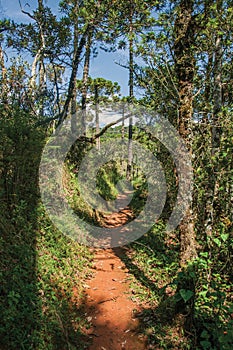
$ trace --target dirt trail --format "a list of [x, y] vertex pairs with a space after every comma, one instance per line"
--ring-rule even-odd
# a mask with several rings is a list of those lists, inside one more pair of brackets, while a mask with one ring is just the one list
[[[92, 343], [88, 350], [146, 350], [146, 340], [139, 332], [139, 322], [135, 315], [140, 311], [140, 307], [130, 299], [130, 292], [128, 271], [124, 264], [119, 257], [122, 250], [121, 248], [105, 249], [107, 250], [97, 249], [94, 250], [94, 265], [93, 269], [94, 275], [90, 280], [87, 280], [86, 293], [86, 316], [93, 326], [86, 333], [91, 337]], [[114, 213], [104, 218], [105, 222], [104, 226], [109, 227], [115, 227], [121, 225], [127, 221], [133, 214], [126, 208], [119, 213]]]

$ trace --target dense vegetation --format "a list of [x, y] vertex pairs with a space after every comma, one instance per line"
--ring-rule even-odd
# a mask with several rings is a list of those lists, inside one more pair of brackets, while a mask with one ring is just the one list
[[[220, 0], [186, 1], [94, 1], [65, 0], [55, 2], [59, 10], [56, 15], [45, 1], [39, 0], [35, 9], [20, 1], [21, 10], [25, 16], [25, 23], [17, 23], [5, 17], [3, 8], [0, 23], [0, 109], [1, 113], [0, 124], [0, 252], [0, 308], [1, 312], [0, 333], [0, 349], [85, 349], [86, 341], [83, 330], [88, 326], [82, 306], [83, 280], [89, 275], [90, 250], [65, 236], [52, 224], [41, 201], [38, 182], [41, 153], [49, 136], [65, 121], [72, 134], [79, 132], [79, 136], [67, 156], [63, 180], [69, 202], [74, 211], [84, 220], [101, 225], [102, 213], [88, 206], [80, 195], [77, 171], [82, 158], [95, 143], [98, 150], [104, 141], [122, 138], [129, 143], [129, 156], [123, 163], [117, 160], [102, 167], [98, 175], [97, 184], [101, 195], [108, 200], [117, 197], [116, 182], [126, 175], [136, 190], [130, 206], [135, 215], [141, 211], [146, 200], [147, 186], [142, 171], [134, 164], [130, 146], [133, 139], [137, 140], [152, 152], [163, 165], [167, 184], [167, 200], [161, 217], [151, 230], [140, 239], [123, 249], [121, 256], [132, 275], [132, 290], [136, 299], [147, 305], [140, 317], [152, 349], [233, 349], [232, 263], [233, 245], [232, 235], [233, 227], [233, 129], [232, 98], [233, 2]], [[121, 114], [127, 102], [146, 107], [156, 118], [165, 117], [179, 132], [189, 150], [194, 176], [192, 204], [178, 228], [171, 232], [166, 232], [165, 227], [175, 202], [179, 183], [172, 157], [162, 143], [129, 121], [129, 127], [121, 120], [122, 126], [101, 125], [97, 106], [107, 102], [111, 107], [114, 101], [121, 104]], [[122, 65], [128, 72], [129, 96], [121, 98], [119, 84], [101, 78], [90, 78], [90, 65], [101, 49], [107, 54], [119, 50], [127, 51], [128, 59]], [[26, 52], [29, 62], [22, 59]]]

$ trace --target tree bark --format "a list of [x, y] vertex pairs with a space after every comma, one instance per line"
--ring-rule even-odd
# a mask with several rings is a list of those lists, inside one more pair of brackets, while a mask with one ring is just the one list
[[82, 135], [86, 135], [86, 115], [87, 101], [88, 81], [89, 72], [90, 64], [91, 50], [92, 40], [92, 36], [93, 34], [91, 30], [90, 31], [88, 34], [87, 40], [85, 57], [83, 74], [83, 78], [82, 97], [81, 105], [82, 111], [82, 118], [81, 123], [82, 131]]
[[[130, 17], [129, 38], [129, 91], [130, 103], [132, 102], [134, 94], [134, 89], [133, 69], [134, 63], [133, 42], [133, 5], [131, 1], [130, 6]], [[133, 144], [132, 140], [133, 136], [133, 119], [131, 116], [129, 119], [129, 123], [128, 144], [128, 153], [127, 172], [126, 176], [129, 181], [131, 178], [132, 169], [133, 151]]]
[[[77, 90], [76, 81], [73, 88], [73, 94], [71, 102], [71, 131], [73, 135], [77, 135], [77, 130], [78, 132], [77, 125], [77, 121], [78, 123], [77, 116]], [[78, 0], [75, 4], [74, 11], [75, 15], [74, 28], [73, 49], [74, 53], [73, 54], [73, 61], [75, 58], [77, 53], [78, 47], [78, 39], [79, 35], [78, 26], [78, 9], [79, 7]]]
[[88, 25], [82, 36], [79, 42], [79, 44], [74, 58], [73, 58], [71, 75], [70, 76], [68, 90], [67, 97], [65, 101], [63, 109], [58, 121], [58, 125], [60, 125], [67, 117], [70, 104], [74, 96], [75, 92], [76, 80], [79, 64], [81, 60], [81, 55], [84, 47], [86, 43], [86, 39], [90, 28]]
[[213, 110], [211, 124], [211, 160], [212, 164], [209, 175], [207, 192], [206, 209], [205, 228], [207, 240], [208, 242], [212, 236], [214, 222], [215, 212], [214, 208], [216, 199], [217, 197], [219, 184], [218, 183], [218, 174], [219, 170], [217, 158], [220, 147], [221, 129], [219, 123], [219, 114], [221, 110], [222, 106], [222, 45], [222, 39], [220, 35], [216, 35], [214, 52], [213, 55], [214, 59], [213, 66]]
[[[179, 102], [178, 125], [179, 131], [181, 136], [184, 140], [189, 150], [191, 160], [192, 154], [192, 126], [193, 104], [193, 83], [195, 67], [195, 62], [192, 47], [195, 41], [194, 28], [193, 9], [194, 1], [181, 0], [180, 2], [179, 11], [175, 23], [175, 38], [174, 47], [175, 67], [178, 80]], [[182, 221], [180, 225], [180, 265], [184, 267], [190, 261], [197, 256], [196, 247], [196, 237], [194, 227], [194, 218], [192, 208], [187, 211], [185, 218]], [[184, 193], [183, 201], [191, 194]], [[179, 151], [182, 158], [182, 150]]]
[[[40, 47], [37, 52], [32, 65], [30, 84], [30, 90], [33, 95], [33, 91], [36, 87], [37, 69], [39, 63], [39, 82], [38, 87], [39, 85], [40, 92], [43, 92], [45, 86], [46, 80], [46, 75], [44, 63], [44, 52], [46, 48], [46, 44], [45, 39], [43, 24], [43, 17], [44, 9], [43, 0], [38, 0], [38, 12], [40, 16], [29, 16], [32, 18], [37, 22], [39, 29], [40, 43]], [[40, 107], [40, 113], [44, 114], [43, 113], [43, 102], [42, 100], [42, 104]]]
[[1, 89], [2, 87], [1, 96], [1, 100], [4, 105], [4, 108], [7, 109], [8, 101], [8, 96], [7, 79], [7, 71], [5, 65], [4, 56], [4, 52], [3, 52], [1, 44], [0, 45], [0, 63], [1, 75], [0, 80], [1, 78]]
[[[96, 125], [96, 135], [98, 135], [100, 131], [99, 118], [99, 99], [98, 86], [99, 85], [95, 84], [95, 109]], [[98, 137], [100, 136], [96, 137], [96, 146], [97, 150], [100, 150], [100, 137]]]

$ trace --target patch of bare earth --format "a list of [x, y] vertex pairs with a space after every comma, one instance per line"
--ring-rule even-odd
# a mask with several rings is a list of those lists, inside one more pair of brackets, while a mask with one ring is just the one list
[[[86, 316], [91, 325], [90, 329], [85, 331], [91, 339], [92, 344], [87, 348], [90, 350], [146, 350], [146, 339], [139, 331], [139, 321], [135, 315], [140, 312], [140, 307], [131, 300], [130, 295], [129, 278], [128, 271], [121, 259], [117, 256], [120, 256], [121, 248], [115, 249], [94, 249], [93, 277], [86, 281]], [[121, 211], [104, 217], [104, 227], [115, 227], [123, 224], [129, 220], [132, 214], [127, 207]]]

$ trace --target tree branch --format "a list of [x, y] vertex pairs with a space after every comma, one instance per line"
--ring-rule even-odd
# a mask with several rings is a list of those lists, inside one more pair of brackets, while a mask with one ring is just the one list
[[59, 125], [65, 120], [67, 116], [70, 103], [73, 97], [75, 84], [76, 84], [76, 78], [79, 64], [81, 59], [80, 58], [83, 49], [86, 43], [86, 39], [89, 31], [90, 30], [90, 26], [88, 25], [80, 40], [78, 48], [76, 52], [76, 54], [73, 60], [72, 67], [71, 75], [70, 77], [68, 91], [66, 100], [61, 114], [59, 118], [58, 125]]
[[123, 120], [125, 120], [133, 116], [131, 115], [133, 114], [129, 114], [129, 115], [124, 116], [115, 121], [108, 124], [104, 127], [102, 129], [99, 133], [94, 135], [91, 139], [94, 141], [95, 140], [101, 136], [111, 127], [117, 124]]
[[24, 10], [23, 9], [21, 2], [21, 0], [18, 0], [20, 7], [22, 13], [27, 15], [28, 16], [32, 19], [35, 20], [35, 17], [28, 12]]

